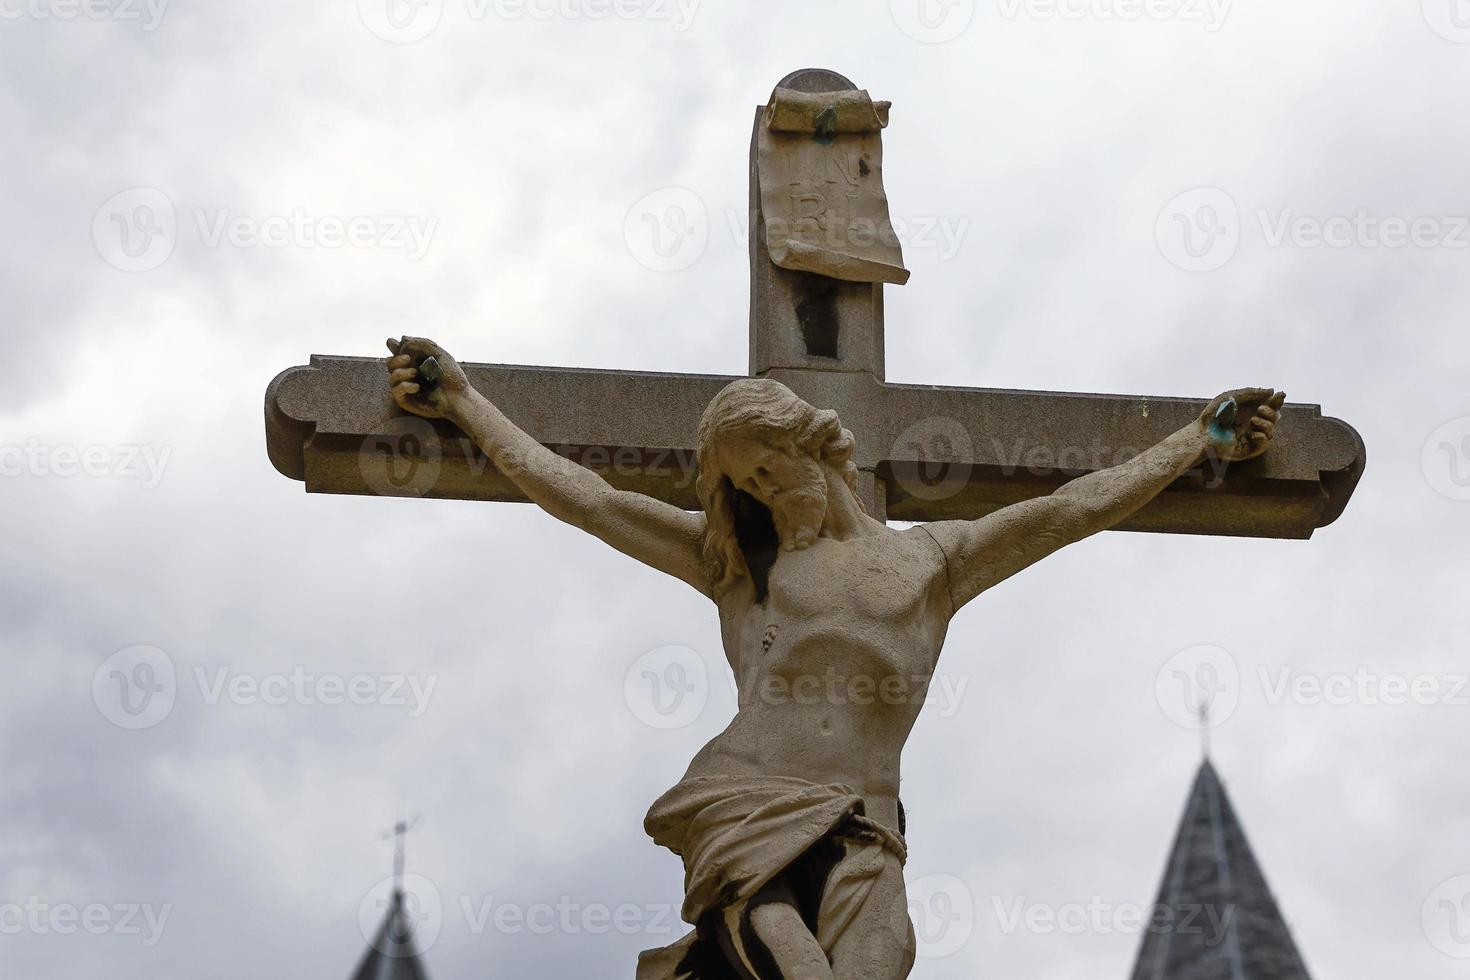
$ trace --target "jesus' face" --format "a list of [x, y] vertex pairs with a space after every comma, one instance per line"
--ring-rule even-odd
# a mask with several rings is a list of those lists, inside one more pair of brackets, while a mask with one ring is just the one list
[[825, 519], [827, 503], [827, 481], [823, 466], [813, 455], [791, 447], [748, 436], [730, 437], [719, 449], [723, 471], [734, 487], [750, 495], [770, 510], [783, 550], [801, 550], [815, 541]]

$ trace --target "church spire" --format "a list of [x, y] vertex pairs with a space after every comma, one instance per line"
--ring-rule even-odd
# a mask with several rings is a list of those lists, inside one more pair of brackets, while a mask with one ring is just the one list
[[1311, 980], [1212, 763], [1207, 756], [1199, 768], [1180, 824], [1158, 894], [1153, 928], [1147, 930], [1131, 977], [1135, 980]]
[[418, 825], [416, 818], [412, 821], [400, 821], [385, 835], [395, 838], [394, 868], [391, 897], [385, 917], [372, 938], [370, 945], [352, 976], [352, 980], [428, 980], [428, 975], [414, 941], [412, 902], [405, 897], [403, 886], [406, 834]]
[[394, 889], [387, 913], [363, 958], [352, 975], [352, 980], [428, 980], [428, 975], [413, 939], [412, 919], [407, 910], [403, 890]]

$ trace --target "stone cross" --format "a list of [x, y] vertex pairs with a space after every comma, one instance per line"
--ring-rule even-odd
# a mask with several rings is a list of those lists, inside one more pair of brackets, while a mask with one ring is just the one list
[[[770, 125], [767, 107], [758, 108], [751, 154], [750, 232], [751, 291], [749, 375], [778, 379], [812, 405], [833, 409], [855, 436], [861, 495], [870, 514], [880, 519], [923, 521], [980, 517], [1016, 501], [1049, 493], [1073, 477], [1120, 463], [1195, 419], [1209, 399], [1064, 393], [888, 383], [885, 378], [883, 287], [906, 278], [890, 269], [859, 282], [776, 264], [768, 250], [768, 207], [763, 203], [761, 134]], [[268, 453], [275, 468], [313, 492], [517, 501], [522, 494], [453, 425], [406, 416], [392, 402], [381, 358], [314, 355], [309, 365], [283, 370], [268, 387], [265, 408]], [[611, 483], [696, 511], [694, 480], [696, 426], [704, 407], [733, 377], [724, 376], [464, 363], [470, 382], [534, 438], [600, 473]], [[1250, 461], [1186, 475], [1127, 520], [1119, 529], [1305, 539], [1340, 515], [1364, 469], [1363, 441], [1347, 423], [1323, 416], [1317, 404], [1286, 404], [1271, 452]], [[786, 77], [777, 88], [841, 101], [866, 95], [837, 73], [808, 69]], [[831, 109], [817, 120], [819, 128], [841, 114]], [[866, 155], [857, 165], [869, 177]]]

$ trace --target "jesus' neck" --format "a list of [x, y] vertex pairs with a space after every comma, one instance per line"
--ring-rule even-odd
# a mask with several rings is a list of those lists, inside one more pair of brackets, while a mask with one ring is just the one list
[[886, 526], [866, 514], [863, 510], [856, 495], [838, 470], [831, 466], [823, 465], [827, 486], [827, 500], [825, 516], [818, 536], [839, 541], [880, 533]]

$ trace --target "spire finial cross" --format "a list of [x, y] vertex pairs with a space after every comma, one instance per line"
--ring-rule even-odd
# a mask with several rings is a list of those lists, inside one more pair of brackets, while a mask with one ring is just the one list
[[1210, 732], [1211, 727], [1209, 715], [1211, 696], [1207, 694], [1200, 702], [1197, 709], [1200, 721], [1200, 729], [1202, 755], [1205, 760], [1209, 760], [1211, 747]]
[[393, 888], [395, 893], [400, 892], [405, 865], [406, 847], [406, 837], [409, 832], [417, 829], [422, 823], [422, 818], [416, 815], [410, 818], [400, 819], [394, 824], [391, 830], [386, 831], [381, 835], [383, 839], [394, 838]]

